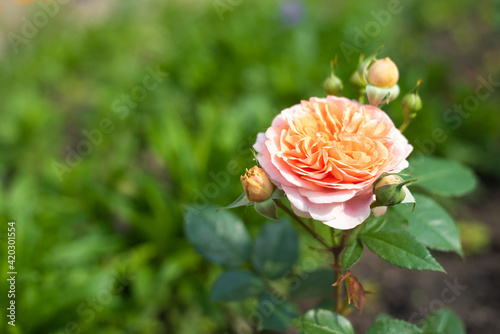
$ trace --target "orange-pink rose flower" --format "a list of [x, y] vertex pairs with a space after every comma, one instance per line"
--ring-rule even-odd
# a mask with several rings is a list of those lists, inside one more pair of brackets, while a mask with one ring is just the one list
[[318, 220], [332, 227], [340, 229], [350, 229], [362, 223], [370, 214], [370, 205], [374, 200], [372, 185], [382, 173], [393, 173], [401, 171], [409, 165], [406, 159], [413, 148], [393, 123], [386, 113], [374, 106], [365, 105], [343, 98], [329, 96], [325, 98], [312, 98], [285, 110], [275, 117], [270, 128], [264, 133], [259, 133], [254, 148], [258, 153], [257, 157], [262, 167], [276, 186], [285, 192], [295, 213], [302, 217]]

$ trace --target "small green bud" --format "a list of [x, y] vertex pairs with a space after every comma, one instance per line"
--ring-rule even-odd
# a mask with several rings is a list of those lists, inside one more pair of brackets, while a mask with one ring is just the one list
[[343, 88], [343, 84], [341, 79], [334, 75], [331, 75], [325, 79], [323, 83], [323, 87], [325, 91], [328, 95], [340, 96], [340, 92], [341, 92]]
[[340, 96], [340, 94], [343, 88], [343, 84], [342, 80], [335, 75], [334, 71], [337, 64], [338, 59], [337, 54], [334, 59], [330, 62], [331, 70], [330, 75], [325, 79], [323, 83], [323, 87], [325, 91], [328, 95]]
[[392, 206], [400, 203], [404, 201], [406, 194], [403, 188], [404, 185], [411, 181], [404, 181], [400, 176], [392, 174], [385, 174], [380, 177], [374, 184], [373, 191], [376, 197], [376, 201], [378, 205], [383, 206]]
[[422, 102], [420, 97], [418, 94], [418, 88], [423, 81], [419, 79], [416, 85], [411, 92], [405, 95], [402, 101], [402, 107], [404, 116], [406, 120], [410, 120], [416, 117], [417, 113], [422, 107]]
[[272, 194], [274, 190], [275, 186], [271, 181], [268, 176], [266, 172], [260, 167], [255, 166], [250, 169], [246, 171], [245, 175], [240, 178], [244, 191], [249, 201], [257, 202], [261, 202], [269, 198]]

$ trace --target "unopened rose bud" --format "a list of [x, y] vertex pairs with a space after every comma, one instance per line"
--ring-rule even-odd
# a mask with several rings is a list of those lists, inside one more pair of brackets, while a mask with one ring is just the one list
[[422, 108], [422, 102], [420, 97], [418, 94], [418, 89], [422, 82], [422, 80], [418, 80], [416, 86], [407, 94], [405, 96], [402, 101], [402, 108], [406, 123], [407, 122], [416, 117], [417, 112]]
[[341, 80], [341, 79], [334, 75], [331, 75], [325, 79], [323, 83], [323, 87], [326, 93], [329, 95], [339, 96], [343, 88], [343, 84]]
[[373, 191], [376, 197], [376, 201], [378, 205], [385, 206], [392, 206], [400, 203], [406, 198], [406, 194], [403, 188], [404, 185], [411, 181], [405, 181], [397, 175], [390, 174], [381, 177], [375, 182], [373, 187]]
[[261, 168], [255, 166], [248, 170], [247, 170], [245, 175], [240, 177], [243, 188], [248, 200], [255, 202], [262, 202], [270, 197], [274, 190], [275, 186], [270, 180], [266, 172]]
[[417, 113], [422, 107], [422, 103], [421, 99], [419, 95], [415, 93], [405, 95], [402, 101], [402, 106], [403, 112], [405, 119], [410, 119], [415, 118]]
[[390, 58], [386, 57], [386, 58], [378, 60], [372, 65], [370, 67], [368, 71], [368, 82], [372, 85], [379, 87], [391, 87], [397, 84], [399, 78], [399, 74], [398, 69], [394, 62]]
[[337, 56], [335, 56], [335, 59], [331, 61], [331, 72], [329, 76], [325, 79], [323, 83], [323, 87], [325, 91], [328, 95], [340, 96], [340, 94], [343, 88], [343, 84], [341, 79], [336, 76], [334, 72], [337, 64]]

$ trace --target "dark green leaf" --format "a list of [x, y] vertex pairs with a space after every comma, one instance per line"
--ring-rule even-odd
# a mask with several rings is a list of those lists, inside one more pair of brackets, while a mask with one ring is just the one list
[[223, 207], [220, 209], [218, 210], [229, 209], [234, 208], [242, 206], [247, 206], [253, 204], [253, 202], [248, 200], [248, 199], [245, 193], [242, 193], [235, 201], [227, 206]]
[[383, 259], [392, 264], [409, 269], [444, 271], [443, 269], [424, 246], [413, 238], [405, 233], [387, 232], [383, 231], [360, 235], [360, 239], [365, 243], [367, 247]]
[[267, 277], [273, 279], [280, 277], [286, 273], [293, 265], [297, 259], [298, 255], [298, 237], [296, 231], [287, 220], [282, 220], [278, 222], [271, 222], [265, 225], [260, 233], [255, 240], [251, 258], [253, 266], [258, 272]]
[[346, 247], [343, 253], [341, 262], [342, 272], [346, 273], [345, 272], [356, 263], [357, 263], [361, 256], [363, 251], [363, 247], [361, 243], [357, 240], [355, 240], [347, 247]]
[[381, 230], [391, 232], [409, 232], [409, 223], [407, 218], [398, 212], [397, 208], [403, 208], [411, 212], [413, 205], [400, 204], [395, 206], [387, 208], [387, 213], [385, 214], [386, 218], [386, 223], [382, 226]]
[[419, 241], [430, 248], [447, 251], [452, 250], [462, 255], [459, 232], [455, 223], [446, 211], [430, 198], [419, 194], [414, 194], [417, 201], [416, 209], [412, 212], [406, 208], [397, 206], [396, 209], [400, 214], [405, 216], [409, 221], [409, 232]]
[[266, 290], [266, 283], [259, 277], [248, 271], [227, 271], [220, 275], [212, 286], [211, 299], [217, 301], [239, 301], [259, 295]]
[[373, 326], [369, 328], [365, 334], [416, 334], [423, 333], [421, 329], [414, 325], [404, 321], [396, 319], [384, 319], [386, 320], [377, 321]]
[[449, 308], [445, 308], [438, 311], [430, 315], [419, 324], [419, 327], [426, 333], [453, 334], [465, 334], [465, 328], [460, 318]]
[[379, 217], [370, 216], [362, 225], [361, 230], [360, 228], [360, 233], [364, 233], [377, 231], [382, 228], [386, 221], [386, 216], [385, 214]]
[[291, 278], [290, 295], [290, 299], [305, 299], [322, 297], [330, 295], [333, 295], [334, 288], [331, 286], [334, 282], [334, 272], [330, 269], [320, 269], [316, 271], [307, 273], [308, 272], [303, 273], [299, 276]]
[[277, 331], [285, 331], [293, 325], [293, 319], [297, 317], [298, 313], [296, 306], [275, 295], [265, 294], [260, 298], [257, 310], [259, 315], [258, 329], [260, 330], [265, 329]]
[[344, 317], [331, 311], [322, 309], [315, 310], [311, 310], [307, 312], [302, 316], [294, 321], [298, 329], [302, 330], [305, 334], [354, 334], [354, 330], [350, 322]]
[[242, 221], [236, 216], [228, 211], [222, 211], [216, 212], [216, 207], [209, 206], [199, 210], [191, 207], [187, 209], [184, 218], [184, 229], [187, 238], [199, 253], [208, 260], [212, 262], [230, 267], [235, 267], [247, 261], [249, 257], [251, 242], [249, 235]]
[[277, 199], [286, 197], [285, 192], [282, 190], [276, 187], [270, 197], [272, 199]]
[[268, 198], [267, 200], [260, 202], [255, 202], [254, 206], [257, 212], [263, 216], [272, 220], [278, 220], [277, 209], [277, 208], [276, 204], [272, 198]]
[[468, 168], [458, 162], [439, 158], [425, 156], [421, 156], [417, 159], [410, 160], [410, 170], [412, 177], [417, 179], [415, 185], [435, 194], [443, 196], [461, 196], [473, 190], [477, 183], [474, 173]]

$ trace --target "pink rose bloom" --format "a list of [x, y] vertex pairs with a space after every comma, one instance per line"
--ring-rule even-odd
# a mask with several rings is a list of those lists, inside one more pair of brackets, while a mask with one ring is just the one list
[[406, 159], [413, 149], [385, 112], [373, 106], [365, 105], [343, 98], [329, 96], [325, 98], [312, 98], [285, 110], [275, 117], [270, 128], [264, 133], [259, 133], [254, 148], [258, 153], [257, 157], [262, 167], [268, 174], [272, 182], [286, 193], [296, 214], [305, 218], [312, 218], [338, 229], [350, 229], [362, 223], [370, 214], [370, 205], [374, 200], [372, 186], [375, 180], [383, 173], [396, 173], [409, 166]]

